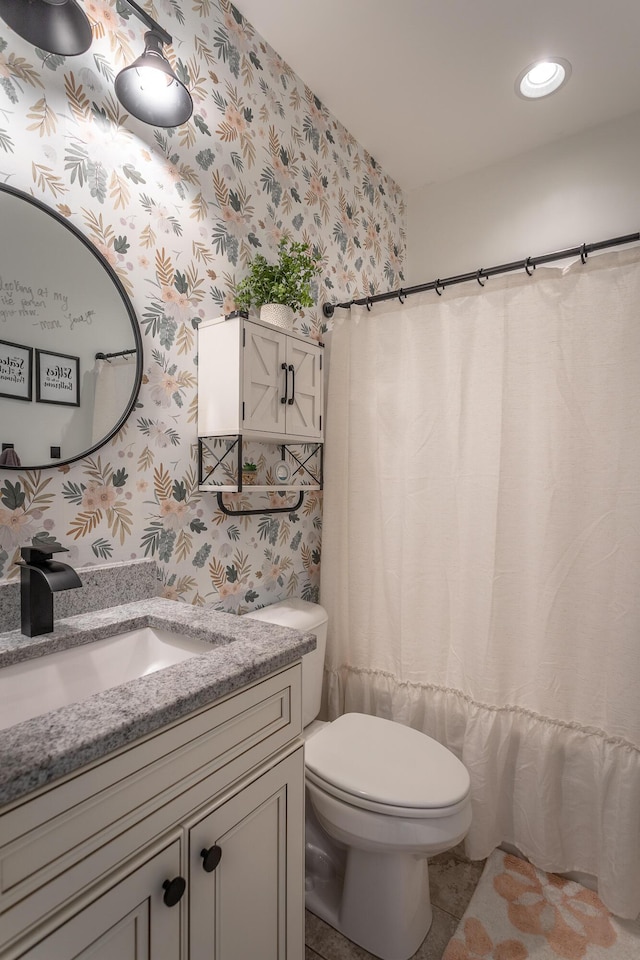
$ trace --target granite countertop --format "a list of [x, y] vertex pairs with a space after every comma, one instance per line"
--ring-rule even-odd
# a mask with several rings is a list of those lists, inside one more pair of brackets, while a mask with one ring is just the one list
[[30, 639], [16, 631], [0, 633], [0, 667], [147, 626], [209, 640], [212, 650], [178, 664], [25, 721], [0, 731], [0, 805], [12, 801], [156, 730], [213, 701], [290, 664], [315, 647], [315, 636], [261, 621], [226, 614], [209, 607], [197, 607], [155, 597], [59, 620], [53, 633]]

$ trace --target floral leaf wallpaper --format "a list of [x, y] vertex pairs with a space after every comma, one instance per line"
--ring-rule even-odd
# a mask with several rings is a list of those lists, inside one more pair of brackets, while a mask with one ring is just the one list
[[[113, 440], [92, 455], [70, 465], [40, 470], [0, 470], [0, 579], [16, 578], [18, 549], [37, 533], [52, 535], [69, 548], [72, 565], [87, 565], [147, 556], [157, 559], [165, 597], [240, 612], [289, 596], [318, 598], [321, 555], [322, 494], [307, 493], [301, 507], [275, 515], [226, 517], [212, 494], [197, 491], [197, 324], [234, 308], [231, 291], [257, 250], [270, 257], [285, 234], [310, 244], [322, 259], [322, 273], [315, 290], [319, 306], [296, 317], [296, 331], [317, 340], [328, 338], [320, 304], [402, 286], [405, 242], [403, 197], [398, 187], [228, 0], [147, 0], [143, 7], [174, 36], [166, 51], [176, 73], [191, 91], [195, 108], [190, 122], [174, 130], [151, 128], [128, 115], [112, 92], [115, 74], [142, 52], [144, 26], [117, 0], [83, 0], [94, 34], [90, 51], [72, 58], [48, 54], [29, 45], [0, 20], [0, 180], [42, 200], [81, 230], [115, 269], [134, 305], [143, 338], [144, 354], [143, 382], [136, 409]], [[257, 496], [245, 492], [228, 496], [229, 507], [256, 506]], [[283, 506], [282, 495], [268, 494], [264, 503]]]

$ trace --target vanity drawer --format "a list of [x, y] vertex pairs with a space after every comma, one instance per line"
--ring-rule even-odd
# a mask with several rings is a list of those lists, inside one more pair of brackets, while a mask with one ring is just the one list
[[301, 667], [299, 663], [176, 722], [122, 750], [6, 808], [0, 814], [0, 942], [9, 942], [26, 926], [43, 917], [161, 833], [282, 748], [301, 733]]

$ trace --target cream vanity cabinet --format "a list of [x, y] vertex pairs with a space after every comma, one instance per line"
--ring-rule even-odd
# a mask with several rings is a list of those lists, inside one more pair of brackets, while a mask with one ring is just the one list
[[257, 439], [304, 442], [322, 439], [323, 387], [323, 346], [308, 338], [287, 332], [240, 314], [202, 322], [198, 329], [198, 433], [200, 437], [242, 434]]
[[191, 714], [77, 772], [0, 809], [0, 957], [4, 960], [190, 960], [302, 960], [304, 953], [304, 777], [301, 735], [301, 669], [298, 663]]

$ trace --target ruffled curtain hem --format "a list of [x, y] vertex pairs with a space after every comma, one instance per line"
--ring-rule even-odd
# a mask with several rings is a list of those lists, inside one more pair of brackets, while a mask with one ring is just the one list
[[598, 729], [543, 716], [515, 705], [497, 706], [477, 702], [459, 690], [434, 685], [402, 681], [385, 672], [345, 665], [325, 671], [325, 714], [331, 719], [345, 712], [361, 712], [386, 717], [418, 729], [444, 744], [462, 760], [470, 772], [473, 820], [465, 845], [471, 859], [482, 859], [503, 842], [515, 845], [540, 869], [563, 873], [573, 871], [596, 876], [599, 895], [612, 914], [634, 920], [640, 912], [640, 751], [633, 743]]

